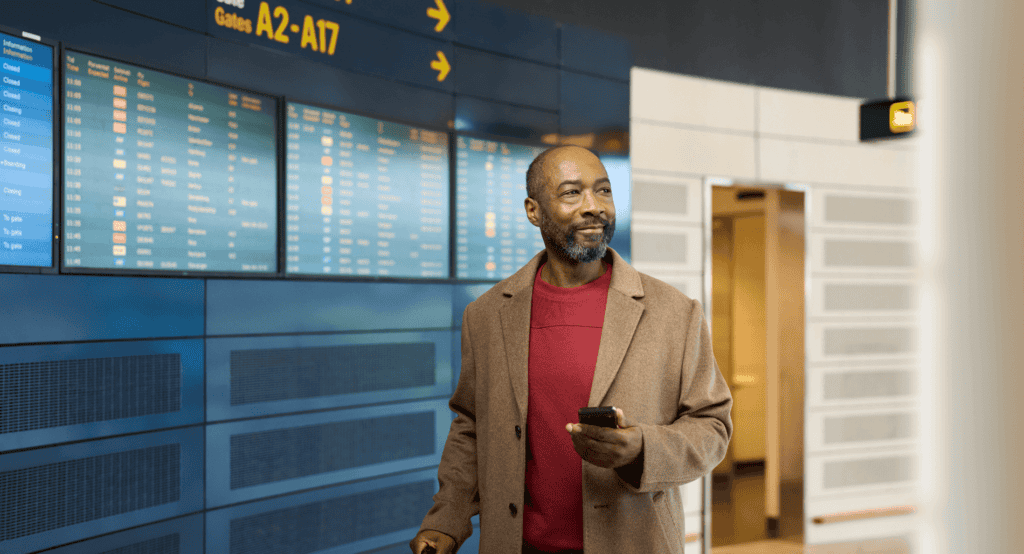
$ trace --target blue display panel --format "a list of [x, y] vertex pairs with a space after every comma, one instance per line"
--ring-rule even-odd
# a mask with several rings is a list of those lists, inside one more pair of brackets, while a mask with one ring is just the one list
[[[547, 147], [521, 145], [462, 136], [456, 137], [456, 276], [461, 279], [502, 279], [516, 272], [545, 247], [539, 229], [527, 220], [524, 204], [526, 196], [526, 171], [533, 158]], [[602, 154], [600, 158], [609, 176], [616, 210], [616, 230], [609, 244], [625, 261], [630, 262], [630, 200], [631, 190], [629, 157], [625, 156]]]
[[627, 263], [631, 263], [631, 167], [629, 155], [600, 154], [601, 161], [605, 168], [611, 185], [616, 215], [616, 228], [612, 239], [609, 243], [609, 247], [615, 250]]
[[449, 274], [449, 158], [448, 134], [291, 102], [287, 103], [286, 272], [292, 274], [447, 278]]
[[545, 247], [539, 230], [526, 217], [524, 202], [526, 195], [526, 171], [533, 159], [547, 147], [529, 146], [458, 136], [456, 142], [456, 276], [463, 279], [502, 279], [511, 275]]
[[0, 265], [47, 267], [52, 266], [53, 212], [53, 105], [53, 47], [0, 32], [3, 46], [0, 55], [2, 122], [0, 136], [0, 209], [2, 232], [0, 247]]
[[65, 163], [64, 192], [65, 242], [62, 265], [66, 268], [118, 269], [187, 272], [276, 272], [277, 230], [276, 103], [275, 99], [193, 80], [68, 50], [65, 55]]

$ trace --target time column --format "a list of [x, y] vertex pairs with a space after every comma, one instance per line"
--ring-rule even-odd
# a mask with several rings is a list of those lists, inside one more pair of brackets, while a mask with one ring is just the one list
[[79, 67], [74, 64], [73, 58], [68, 58], [65, 85], [65, 126], [64, 230], [65, 247], [64, 266], [81, 266], [82, 236], [82, 178], [82, 120], [81, 116], [82, 80], [77, 75]]

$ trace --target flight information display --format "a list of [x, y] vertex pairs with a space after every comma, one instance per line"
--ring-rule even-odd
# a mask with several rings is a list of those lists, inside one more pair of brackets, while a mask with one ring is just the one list
[[448, 134], [291, 102], [287, 103], [286, 240], [286, 272], [293, 274], [447, 278], [449, 274], [449, 155]]
[[65, 120], [64, 231], [63, 264], [65, 268], [156, 270], [184, 272], [277, 272], [277, 200], [276, 103], [274, 99], [71, 51], [65, 55]]
[[[504, 279], [517, 271], [545, 247], [540, 230], [527, 219], [524, 204], [526, 196], [526, 172], [533, 159], [547, 147], [529, 146], [458, 136], [456, 142], [456, 278], [469, 279]], [[630, 262], [630, 166], [628, 156], [600, 155], [611, 183], [616, 211], [616, 230], [609, 244], [625, 261]]]
[[53, 172], [53, 47], [0, 32], [1, 45], [0, 60], [2, 121], [0, 139], [0, 209], [2, 232], [0, 247], [0, 265], [52, 267], [54, 183]]
[[463, 136], [457, 136], [456, 142], [456, 277], [466, 279], [502, 279], [514, 273], [545, 247], [539, 229], [527, 219], [524, 204], [526, 196], [526, 171], [532, 160], [547, 147], [517, 145]]

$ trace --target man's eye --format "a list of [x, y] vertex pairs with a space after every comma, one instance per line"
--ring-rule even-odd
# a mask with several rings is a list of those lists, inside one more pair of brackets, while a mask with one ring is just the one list
[[578, 191], [574, 190], [570, 190], [565, 193], [565, 194], [576, 193], [578, 193]]

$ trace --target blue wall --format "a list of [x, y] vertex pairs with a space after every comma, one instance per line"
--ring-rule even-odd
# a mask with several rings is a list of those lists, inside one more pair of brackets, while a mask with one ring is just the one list
[[[178, 553], [405, 552], [437, 490], [436, 470], [452, 416], [446, 405], [459, 376], [459, 333], [464, 307], [493, 283], [278, 280], [0, 273], [0, 552], [112, 553], [117, 552]], [[610, 36], [469, 0], [447, 2], [454, 20], [435, 37], [409, 14], [426, 8], [414, 0], [362, 3], [351, 23], [387, 45], [435, 41], [452, 54], [453, 73], [442, 83], [427, 83], [368, 54], [329, 64], [279, 49], [230, 40], [209, 26], [215, 0], [142, 1], [73, 1], [4, 0], [0, 24], [62, 42], [65, 47], [220, 83], [440, 129], [450, 129], [510, 140], [538, 141], [543, 137], [589, 134], [628, 139], [629, 45]], [[349, 17], [344, 3], [309, 0], [310, 9], [338, 10], [338, 18]], [[460, 552], [476, 552], [475, 535]]]

